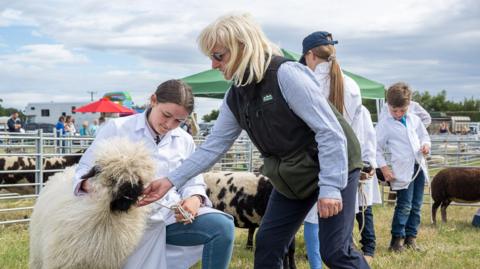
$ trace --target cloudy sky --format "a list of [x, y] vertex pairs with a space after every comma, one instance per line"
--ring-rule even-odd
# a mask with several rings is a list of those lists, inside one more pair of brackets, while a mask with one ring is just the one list
[[107, 1], [93, 0], [74, 1], [70, 0], [5, 0], [0, 2], [0, 98], [4, 100], [2, 106], [24, 109], [27, 102], [68, 101], [90, 101], [89, 91], [96, 91], [95, 99], [109, 91], [130, 91], [136, 104], [144, 104], [157, 85], [167, 79], [184, 77], [210, 68], [210, 61], [199, 52], [196, 39], [201, 29], [222, 14], [249, 12], [258, 21], [269, 38], [283, 48], [300, 52], [302, 38], [315, 30], [329, 30], [338, 41], [337, 57], [344, 69], [388, 85], [398, 81], [407, 81], [414, 89], [434, 93], [446, 89], [448, 99], [461, 100], [465, 97], [480, 97], [480, 0], [414, 0], [392, 1], [388, 0], [296, 1], [287, 0], [265, 1], [228, 1], [204, 0], [200, 1], [126, 0]]

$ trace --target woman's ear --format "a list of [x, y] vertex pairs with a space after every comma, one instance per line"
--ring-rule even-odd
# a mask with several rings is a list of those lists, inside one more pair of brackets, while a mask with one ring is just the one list
[[157, 99], [155, 94], [152, 94], [150, 98], [150, 106], [152, 107], [157, 103]]

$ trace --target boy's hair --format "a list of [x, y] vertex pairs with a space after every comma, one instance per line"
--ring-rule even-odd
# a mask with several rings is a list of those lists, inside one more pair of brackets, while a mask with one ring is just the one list
[[406, 83], [402, 82], [398, 82], [389, 87], [388, 91], [387, 92], [387, 102], [390, 106], [395, 107], [404, 107], [409, 105], [411, 100], [412, 92], [410, 88]]

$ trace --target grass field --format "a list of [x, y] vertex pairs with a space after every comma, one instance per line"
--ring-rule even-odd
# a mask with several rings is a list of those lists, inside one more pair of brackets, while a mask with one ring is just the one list
[[[473, 227], [470, 223], [477, 208], [462, 206], [450, 206], [448, 210], [449, 222], [433, 227], [430, 223], [430, 207], [426, 204], [423, 209], [423, 216], [418, 241], [425, 251], [420, 253], [411, 251], [410, 250], [400, 254], [393, 254], [387, 251], [388, 244], [390, 239], [390, 225], [393, 212], [393, 206], [374, 206], [375, 227], [377, 235], [377, 248], [376, 255], [371, 268], [406, 269], [412, 268], [419, 269], [454, 269], [458, 268], [473, 269], [480, 268], [480, 229]], [[0, 227], [0, 269], [19, 269], [28, 268], [28, 225], [19, 224]], [[235, 246], [230, 268], [235, 269], [244, 269], [253, 268], [253, 253], [245, 249], [247, 230], [237, 228]], [[303, 232], [301, 229], [297, 235], [297, 245], [296, 256], [298, 269], [304, 269], [309, 268], [305, 255], [305, 249], [303, 241]], [[358, 242], [359, 234], [355, 233], [355, 237]], [[200, 269], [201, 265], [197, 265], [193, 268]]]

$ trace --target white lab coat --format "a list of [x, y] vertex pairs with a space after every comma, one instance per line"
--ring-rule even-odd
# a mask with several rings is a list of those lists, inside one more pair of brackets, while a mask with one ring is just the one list
[[[374, 169], [377, 167], [376, 160], [376, 133], [372, 122], [370, 113], [367, 108], [362, 105], [358, 108], [359, 110], [356, 114], [351, 126], [354, 131], [361, 146], [362, 161], [368, 161]], [[378, 181], [375, 175], [370, 179], [368, 179], [365, 183], [361, 183], [361, 187], [359, 187], [359, 192], [357, 192], [357, 201], [356, 210], [360, 206], [370, 206], [373, 204], [380, 204], [382, 203]]]
[[[199, 215], [218, 211], [211, 208], [212, 204], [205, 192], [206, 185], [201, 174], [187, 181], [180, 189], [174, 187], [160, 200], [150, 205], [151, 209], [149, 218], [147, 222], [147, 228], [142, 239], [134, 253], [129, 257], [124, 268], [153, 269], [175, 268], [182, 269], [187, 268], [197, 262], [201, 257], [203, 246], [183, 247], [165, 245], [165, 226], [175, 222], [174, 212], [159, 205], [161, 204], [168, 206], [175, 204], [186, 198], [195, 194], [202, 195], [205, 199], [205, 206], [200, 208]], [[146, 122], [146, 117], [145, 113], [130, 116], [108, 121], [98, 132], [95, 140], [82, 157], [77, 168], [74, 180], [74, 192], [80, 195], [79, 186], [81, 181], [80, 177], [88, 172], [93, 165], [95, 149], [100, 141], [116, 136], [124, 136], [133, 141], [143, 141], [148, 149], [152, 149], [152, 155], [156, 160], [155, 179], [163, 177], [176, 168], [195, 150], [195, 145], [191, 136], [180, 128], [169, 131], [157, 146]]]
[[[343, 115], [348, 124], [351, 126], [359, 141], [361, 148], [362, 160], [370, 162], [375, 168], [376, 164], [375, 152], [376, 154], [375, 139], [375, 131], [371, 120], [369, 111], [362, 104], [360, 88], [354, 80], [343, 74], [344, 90], [344, 108]], [[317, 65], [314, 72], [318, 81], [320, 82], [322, 93], [327, 100], [330, 93], [330, 74], [331, 62], [325, 62]], [[358, 205], [372, 205], [373, 202], [377, 203], [381, 203], [378, 181], [373, 179], [364, 184], [365, 188], [366, 199], [359, 199], [357, 194], [357, 203], [356, 210], [358, 213]], [[317, 208], [316, 203], [306, 216], [305, 221], [312, 223], [318, 223]]]
[[[421, 119], [421, 122], [425, 125], [423, 126], [428, 127], [431, 123], [431, 117], [429, 113], [418, 103], [414, 101], [410, 101], [410, 105], [408, 107], [408, 113], [410, 114], [414, 114]], [[387, 118], [390, 113], [388, 111], [388, 105], [389, 104], [385, 103], [381, 110], [380, 114], [378, 118], [378, 122], [379, 122], [385, 118]]]
[[399, 121], [394, 119], [389, 113], [386, 118], [380, 121], [376, 126], [377, 138], [377, 163], [379, 167], [383, 167], [387, 165], [384, 153], [387, 147], [391, 153], [391, 163], [393, 174], [395, 179], [391, 184], [392, 190], [397, 190], [406, 189], [413, 180], [414, 174], [414, 165], [416, 160], [420, 165], [424, 173], [427, 184], [429, 180], [427, 167], [425, 160], [420, 150], [423, 145], [431, 146], [430, 138], [424, 125], [416, 114], [406, 113], [406, 127]]

